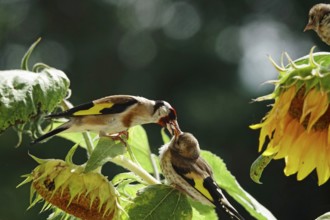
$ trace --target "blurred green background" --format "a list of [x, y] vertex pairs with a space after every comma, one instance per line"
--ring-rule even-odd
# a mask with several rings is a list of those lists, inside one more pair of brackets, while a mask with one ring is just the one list
[[[330, 181], [320, 187], [317, 186], [317, 178], [315, 173], [298, 183], [295, 176], [285, 177], [283, 173], [284, 160], [274, 161], [267, 167], [261, 180], [264, 184], [258, 185], [249, 178], [250, 165], [258, 156], [257, 148], [259, 132], [248, 129], [249, 124], [258, 123], [268, 110], [267, 103], [251, 103], [251, 99], [270, 93], [273, 87], [268, 85], [261, 85], [264, 81], [276, 78], [277, 73], [268, 60], [266, 55], [270, 55], [278, 62], [282, 52], [287, 51], [293, 59], [307, 54], [313, 45], [317, 45], [317, 51], [330, 51], [329, 47], [319, 40], [315, 32], [303, 33], [310, 7], [318, 2], [312, 1], [259, 0], [243, 1], [218, 0], [200, 1], [142, 0], [100, 0], [96, 1], [78, 0], [0, 0], [0, 70], [19, 68], [22, 55], [39, 36], [43, 38], [30, 60], [32, 64], [40, 61], [64, 71], [71, 80], [72, 95], [70, 99], [75, 105], [108, 95], [119, 94], [128, 94], [144, 96], [148, 98], [168, 100], [176, 109], [181, 128], [194, 134], [199, 140], [202, 147], [215, 153], [223, 158], [229, 169], [243, 187], [265, 206], [279, 219], [314, 219], [330, 209]], [[45, 219], [49, 214], [38, 214], [41, 205], [26, 211], [29, 204], [29, 187], [14, 188], [22, 179], [20, 175], [29, 173], [37, 164], [28, 156], [28, 152], [41, 158], [63, 158], [72, 144], [56, 137], [45, 144], [29, 147], [30, 138], [25, 135], [23, 145], [16, 149], [14, 147], [18, 139], [10, 128], [0, 136], [1, 149], [0, 160], [1, 179], [0, 184], [1, 205], [0, 210], [0, 220], [33, 219]], [[154, 153], [161, 144], [160, 129], [157, 125], [146, 125]], [[85, 153], [81, 150], [75, 160], [78, 164], [85, 161]], [[108, 165], [104, 175], [113, 176], [113, 166]], [[249, 219], [248, 214], [233, 202], [240, 212]]]

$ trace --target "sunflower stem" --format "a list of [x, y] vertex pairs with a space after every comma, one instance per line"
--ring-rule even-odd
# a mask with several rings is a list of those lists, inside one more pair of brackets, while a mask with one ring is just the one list
[[134, 154], [130, 145], [128, 143], [127, 148], [127, 150], [130, 157], [133, 162], [139, 165], [140, 165], [137, 160]]
[[141, 167], [133, 162], [122, 155], [116, 157], [111, 159], [112, 162], [125, 168], [131, 171], [140, 177], [149, 184], [160, 184], [160, 182], [152, 176], [145, 170]]
[[158, 181], [160, 180], [160, 176], [156, 163], [155, 159], [154, 154], [150, 153], [149, 156], [150, 154], [150, 159], [154, 172], [154, 176]]
[[92, 140], [89, 133], [87, 132], [82, 132], [83, 137], [85, 141], [87, 148], [87, 154], [89, 158], [92, 153], [94, 148]]

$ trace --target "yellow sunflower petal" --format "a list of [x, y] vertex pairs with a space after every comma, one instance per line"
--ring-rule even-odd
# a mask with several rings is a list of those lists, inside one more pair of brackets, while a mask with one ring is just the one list
[[282, 139], [280, 143], [281, 147], [274, 159], [278, 159], [283, 158], [287, 156], [289, 151], [293, 144], [293, 143], [299, 136], [301, 134], [304, 132], [304, 128], [299, 123], [296, 119], [292, 119], [288, 124], [284, 132], [285, 134]]
[[288, 155], [285, 159], [286, 166], [285, 166], [284, 170], [284, 174], [287, 176], [289, 176], [297, 172], [298, 171], [299, 163], [299, 158], [293, 157], [289, 157]]
[[312, 89], [306, 96], [304, 100], [302, 115], [300, 119], [301, 124], [304, 120], [305, 120], [306, 116], [310, 114], [310, 115], [309, 121], [307, 129], [309, 133], [310, 131], [313, 126], [322, 115], [324, 114], [328, 107], [328, 99], [327, 94], [316, 90], [317, 89]]
[[[280, 125], [280, 126], [276, 128], [276, 129], [273, 133], [273, 137], [271, 141], [269, 143], [266, 150], [263, 153], [264, 156], [269, 156], [278, 153], [278, 152], [283, 146], [281, 142], [283, 138], [284, 140], [287, 136], [288, 135], [284, 135], [286, 129], [288, 126], [290, 120], [291, 122], [292, 118], [288, 115], [283, 119], [281, 120]], [[290, 136], [289, 134], [288, 136]]]
[[266, 142], [269, 142], [266, 149], [263, 153], [264, 156], [274, 155], [274, 159], [285, 159], [286, 166], [284, 170], [285, 175], [291, 175], [297, 173], [297, 179], [302, 180], [315, 169], [318, 176], [318, 185], [324, 184], [330, 177], [330, 102], [329, 98], [330, 90], [326, 85], [326, 81], [322, 81], [325, 75], [320, 73], [322, 65], [317, 63], [313, 59], [313, 49], [311, 51], [308, 64], [300, 65], [296, 64], [291, 61], [291, 66], [281, 73], [276, 83], [276, 87], [273, 93], [274, 103], [271, 110], [263, 119], [261, 124], [252, 126], [252, 128], [260, 128], [259, 145], [259, 151], [261, 151]]
[[311, 173], [316, 166], [316, 162], [318, 154], [318, 150], [319, 146], [324, 146], [325, 142], [325, 136], [322, 136], [322, 132], [313, 132], [308, 134], [308, 142], [306, 139], [306, 144], [304, 148], [301, 156], [299, 170], [297, 175], [297, 179], [300, 180], [304, 179], [305, 177]]
[[300, 158], [306, 146], [310, 145], [310, 139], [308, 139], [308, 135], [306, 132], [302, 132], [304, 133], [301, 133], [297, 140], [293, 142], [291, 147], [289, 150], [288, 154], [285, 159], [286, 159], [286, 166], [284, 170], [285, 175], [289, 176], [297, 172], [298, 172], [300, 165]]
[[261, 151], [265, 141], [266, 137], [268, 134], [265, 128], [263, 127], [262, 127], [260, 132], [259, 139], [259, 145], [258, 149], [259, 153]]
[[259, 146], [258, 150], [259, 152], [261, 151], [267, 136], [270, 138], [275, 128], [274, 124], [270, 123], [265, 124], [263, 127], [262, 127], [260, 131], [259, 142]]
[[268, 145], [266, 150], [261, 154], [264, 156], [270, 156], [277, 153], [280, 148], [280, 146], [278, 145], [273, 145], [273, 141], [271, 141]]
[[280, 96], [278, 99], [277, 108], [277, 119], [280, 119], [285, 117], [286, 116], [291, 104], [291, 102], [295, 96], [296, 92], [296, 87], [294, 86], [292, 86], [281, 95]]
[[322, 185], [323, 184], [329, 179], [330, 171], [327, 158], [327, 146], [325, 145], [321, 146], [317, 146], [319, 152], [316, 163], [316, 167], [318, 178], [318, 185]]
[[327, 142], [328, 146], [330, 146], [330, 124], [328, 127], [328, 131]]
[[[327, 159], [329, 170], [330, 168], [330, 148], [329, 145], [326, 149], [326, 161]], [[330, 179], [330, 176], [329, 177]]]

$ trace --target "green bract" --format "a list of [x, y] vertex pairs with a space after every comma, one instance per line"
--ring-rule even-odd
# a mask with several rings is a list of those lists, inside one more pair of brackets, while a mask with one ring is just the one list
[[330, 91], [330, 52], [319, 52], [313, 53], [314, 48], [313, 46], [309, 54], [294, 61], [291, 59], [287, 53], [283, 53], [288, 58], [289, 64], [285, 66], [283, 64], [283, 59], [280, 67], [270, 56], [269, 58], [272, 63], [276, 69], [279, 73], [279, 78], [276, 80], [267, 81], [267, 83], [271, 83], [275, 84], [275, 88], [272, 94], [257, 98], [256, 101], [268, 100], [273, 99], [278, 96], [283, 89], [286, 89], [293, 85], [295, 85], [298, 91], [302, 86], [306, 86], [306, 94], [312, 88], [316, 88], [321, 91], [329, 93]]

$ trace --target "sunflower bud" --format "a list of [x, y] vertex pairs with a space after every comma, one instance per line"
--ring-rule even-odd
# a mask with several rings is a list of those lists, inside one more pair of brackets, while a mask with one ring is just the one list
[[285, 159], [286, 166], [283, 173], [288, 176], [297, 173], [297, 179], [302, 180], [312, 172], [315, 168], [318, 176], [318, 185], [324, 184], [330, 177], [330, 116], [329, 97], [330, 91], [330, 53], [317, 53], [313, 54], [313, 47], [309, 55], [293, 62], [287, 54], [286, 55], [289, 61], [289, 66], [279, 66], [271, 59], [272, 63], [279, 72], [279, 79], [273, 82], [275, 85], [275, 91], [269, 95], [258, 98], [257, 101], [270, 99], [274, 99], [274, 103], [269, 113], [265, 116], [260, 124], [249, 126], [253, 129], [260, 129], [259, 144], [259, 152], [261, 152], [266, 141], [267, 143], [266, 149], [263, 153], [263, 156], [273, 156], [273, 159]]
[[25, 175], [26, 178], [20, 185], [27, 183], [32, 181], [31, 192], [31, 207], [40, 200], [45, 200], [46, 208], [48, 203], [61, 209], [66, 213], [85, 220], [101, 220], [112, 219], [119, 214], [118, 213], [117, 194], [114, 188], [104, 175], [94, 172], [84, 173], [84, 167], [72, 164], [62, 160], [51, 159], [47, 160], [43, 160], [35, 158], [39, 165], [33, 170], [31, 174]]

